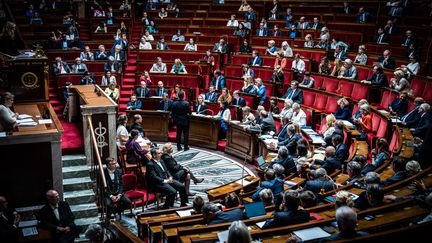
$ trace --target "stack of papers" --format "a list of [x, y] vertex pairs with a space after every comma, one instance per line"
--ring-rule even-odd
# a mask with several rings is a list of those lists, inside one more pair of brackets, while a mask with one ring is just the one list
[[38, 120], [39, 124], [52, 124], [52, 120], [50, 119], [40, 119], [42, 120]]
[[28, 220], [24, 221], [20, 221], [18, 225], [19, 228], [23, 228], [28, 227], [35, 226], [39, 223], [38, 222], [37, 220]]
[[228, 238], [229, 230], [224, 230], [226, 231], [219, 232], [217, 233], [218, 237], [219, 243], [224, 243], [228, 241]]
[[344, 120], [340, 120], [343, 122], [344, 126], [351, 130], [352, 129], [354, 129], [355, 128], [353, 124], [348, 121]]
[[250, 181], [245, 179], [241, 179], [236, 181], [235, 182], [240, 185], [245, 186], [251, 183], [253, 181]]
[[324, 144], [325, 142], [321, 136], [315, 135], [310, 135], [311, 140], [312, 138], [312, 143], [315, 144]]
[[36, 227], [30, 227], [26, 228], [23, 228], [22, 231], [24, 237], [36, 235], [38, 235], [38, 232]]
[[191, 216], [192, 214], [190, 213], [194, 211], [194, 209], [189, 209], [187, 210], [180, 210], [175, 212], [181, 217]]
[[309, 135], [317, 134], [315, 131], [309, 128], [304, 128], [306, 129], [302, 129], [302, 131]]
[[293, 233], [303, 241], [307, 241], [311, 240], [318, 239], [330, 236], [330, 235], [319, 227], [312, 227], [312, 228], [301, 230], [294, 231]]
[[18, 126], [36, 126], [37, 124], [37, 122], [34, 122], [33, 119], [29, 118], [24, 119], [18, 120], [17, 121]]
[[402, 121], [398, 118], [391, 118], [391, 122], [394, 123], [402, 123]]
[[32, 118], [32, 116], [27, 114], [20, 114], [18, 117], [18, 119], [23, 119]]
[[256, 224], [261, 230], [262, 228], [266, 222], [267, 221], [260, 221], [262, 222], [257, 222]]

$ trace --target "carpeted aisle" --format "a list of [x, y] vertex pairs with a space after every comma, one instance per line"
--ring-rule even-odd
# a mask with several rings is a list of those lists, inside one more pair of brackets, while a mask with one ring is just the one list
[[84, 153], [83, 136], [82, 127], [82, 123], [70, 123], [66, 121], [62, 120], [60, 120], [64, 130], [64, 132], [62, 136], [62, 140], [61, 144], [62, 152], [63, 155], [82, 154]]

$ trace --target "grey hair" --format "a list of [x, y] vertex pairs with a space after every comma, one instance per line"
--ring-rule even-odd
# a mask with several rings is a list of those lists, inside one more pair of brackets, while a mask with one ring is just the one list
[[430, 109], [430, 105], [427, 103], [423, 103], [419, 106], [426, 112], [428, 112]]
[[365, 176], [364, 181], [367, 185], [368, 184], [380, 183], [381, 180], [379, 174], [375, 172], [371, 171], [372, 172], [368, 172]]
[[300, 109], [300, 105], [297, 103], [293, 103], [292, 106], [293, 109]]
[[315, 170], [315, 175], [318, 177], [323, 177], [327, 175], [327, 171], [323, 168], [319, 168]]
[[215, 213], [219, 211], [220, 211], [220, 209], [216, 204], [209, 202], [207, 204], [206, 202], [202, 208], [202, 214], [207, 214], [211, 212]]
[[282, 175], [284, 173], [285, 169], [282, 165], [278, 164], [274, 164], [273, 167], [273, 169], [276, 175]]
[[278, 150], [278, 155], [281, 157], [286, 158], [288, 155], [288, 148], [287, 150], [286, 146], [281, 146]]
[[409, 160], [411, 161], [408, 161], [405, 167], [406, 171], [408, 171], [408, 173], [412, 175], [413, 174], [415, 174], [421, 171], [421, 167], [419, 163], [418, 162], [414, 160]]
[[346, 206], [342, 206], [336, 210], [336, 218], [338, 226], [338, 228], [342, 231], [348, 231], [353, 230], [356, 228], [357, 224], [357, 213], [351, 208]]
[[271, 189], [265, 188], [267, 189], [264, 189], [259, 192], [259, 196], [262, 202], [263, 201], [265, 203], [269, 203], [269, 202], [273, 203], [274, 197], [272, 192]]
[[97, 224], [92, 224], [88, 226], [84, 234], [86, 238], [92, 241], [98, 240], [102, 240], [104, 235], [104, 231], [101, 225]]
[[232, 243], [247, 243], [251, 242], [251, 236], [247, 226], [241, 221], [235, 221], [230, 225], [229, 229], [227, 242]]

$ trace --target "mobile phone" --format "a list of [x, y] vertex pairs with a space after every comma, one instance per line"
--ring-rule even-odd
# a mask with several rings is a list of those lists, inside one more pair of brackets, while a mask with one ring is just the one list
[[370, 221], [374, 220], [374, 216], [370, 215], [366, 215], [364, 218], [365, 220]]
[[330, 234], [336, 233], [334, 232], [337, 232], [333, 229], [327, 226], [320, 227], [323, 228], [321, 229]]

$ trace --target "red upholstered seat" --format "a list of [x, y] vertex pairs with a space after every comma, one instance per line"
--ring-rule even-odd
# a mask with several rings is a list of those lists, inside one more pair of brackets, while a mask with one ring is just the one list
[[281, 123], [279, 119], [275, 119], [274, 121], [276, 129], [276, 131], [279, 131], [281, 127]]
[[316, 94], [315, 101], [313, 107], [314, 108], [320, 110], [324, 110], [326, 106], [327, 102], [327, 96], [325, 95], [320, 94]]
[[378, 105], [378, 109], [383, 109], [387, 110], [393, 99], [397, 97], [397, 95], [386, 90], [387, 91], [383, 91], [380, 104]]
[[349, 81], [340, 80], [339, 84], [338, 91], [337, 93], [349, 97], [351, 96], [354, 84], [355, 83], [347, 82]]
[[323, 112], [328, 113], [326, 114], [332, 113], [336, 111], [338, 107], [337, 102], [339, 98], [337, 97], [333, 97], [329, 96], [327, 99], [327, 101], [325, 109]]
[[356, 66], [357, 70], [357, 79], [360, 80], [365, 80], [371, 75], [370, 73], [370, 69], [372, 69], [366, 66]]
[[124, 195], [126, 195], [131, 200], [134, 207], [139, 203], [144, 207], [144, 203], [147, 202], [153, 201], [155, 200], [155, 196], [151, 194], [149, 194], [147, 198], [147, 194], [146, 188], [140, 188], [142, 189], [137, 188], [137, 177], [134, 173], [130, 173], [128, 174], [124, 174], [122, 177], [123, 184], [124, 190]]
[[387, 137], [388, 123], [388, 121], [386, 119], [382, 118], [380, 118], [379, 126], [376, 133], [376, 137], [383, 138]]
[[423, 95], [425, 89], [426, 83], [425, 81], [420, 79], [417, 77], [413, 77], [413, 79], [411, 81], [411, 87], [413, 96], [422, 96], [422, 93]]
[[315, 93], [308, 91], [304, 91], [303, 94], [304, 101], [303, 104], [307, 106], [313, 107], [315, 99], [316, 93]]
[[377, 132], [379, 125], [380, 127], [381, 118], [377, 115], [375, 113], [371, 113], [372, 117], [372, 130], [375, 134]]
[[351, 95], [349, 95], [351, 99], [351, 100], [358, 101], [362, 99], [363, 99], [367, 98], [367, 94], [368, 92], [369, 86], [360, 84], [354, 84], [352, 90]]
[[311, 112], [309, 110], [305, 109], [302, 110], [305, 112], [306, 116], [306, 125], [310, 125], [308, 126], [312, 125], [311, 122]]
[[335, 78], [324, 78], [322, 87], [328, 92], [335, 92], [337, 89], [339, 85], [339, 81]]
[[397, 131], [394, 131], [392, 135], [392, 137], [389, 145], [389, 149], [391, 156], [392, 158], [393, 156], [394, 151], [395, 153], [395, 149], [398, 149], [400, 145], [399, 137], [398, 136]]
[[322, 87], [323, 83], [324, 77], [320, 76], [313, 76], [314, 82], [314, 88], [318, 89]]
[[421, 97], [423, 97], [426, 102], [431, 103], [432, 101], [432, 82], [431, 84], [430, 82], [426, 84], [422, 95]]

